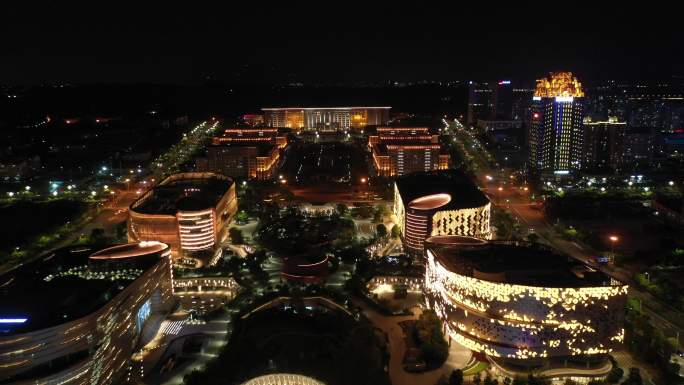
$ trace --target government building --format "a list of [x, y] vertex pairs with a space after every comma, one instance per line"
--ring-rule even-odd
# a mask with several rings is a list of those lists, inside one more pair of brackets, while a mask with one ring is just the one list
[[265, 124], [270, 127], [283, 128], [289, 128], [295, 130], [313, 131], [314, 130], [326, 132], [347, 131], [362, 132], [366, 126], [377, 126], [387, 124], [391, 107], [290, 107], [286, 108], [262, 108]]
[[268, 180], [274, 177], [277, 171], [281, 152], [287, 145], [287, 136], [279, 133], [277, 128], [259, 127], [239, 127], [225, 130], [222, 136], [212, 138], [212, 144], [207, 147], [206, 157], [197, 158], [197, 170], [203, 172], [215, 172], [235, 178], [246, 179]]
[[448, 169], [450, 156], [442, 151], [442, 147], [439, 142], [439, 135], [430, 134], [428, 127], [378, 127], [375, 135], [370, 135], [368, 145], [371, 151], [375, 169], [378, 176], [386, 177], [399, 176], [416, 172]]

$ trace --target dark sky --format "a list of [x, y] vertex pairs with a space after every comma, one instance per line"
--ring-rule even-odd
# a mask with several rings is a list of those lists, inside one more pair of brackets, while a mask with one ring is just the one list
[[209, 76], [219, 81], [272, 82], [326, 82], [404, 80], [501, 79], [531, 80], [552, 70], [569, 69], [588, 81], [607, 79], [662, 79], [684, 75], [684, 37], [681, 12], [670, 3], [640, 2], [637, 9], [631, 10], [631, 1], [605, 6], [596, 1], [589, 7], [577, 1], [550, 2], [538, 1], [503, 8], [494, 2], [483, 1], [483, 8], [445, 8], [442, 2], [400, 9], [398, 0], [383, 6], [370, 6], [369, 0], [364, 3], [340, 2], [283, 2], [287, 7], [252, 1], [254, 7], [204, 5], [198, 1], [185, 1], [182, 6], [161, 2], [90, 1], [67, 6], [65, 1], [23, 2], [20, 9], [0, 5], [0, 83], [19, 84], [49, 81], [195, 83]]

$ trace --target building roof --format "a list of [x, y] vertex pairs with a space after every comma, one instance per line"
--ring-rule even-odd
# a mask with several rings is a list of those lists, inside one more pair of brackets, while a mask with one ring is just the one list
[[[69, 322], [85, 316], [102, 307], [158, 261], [161, 254], [157, 254], [156, 258], [143, 257], [135, 265], [105, 264], [89, 259], [92, 250], [88, 248], [63, 248], [46, 257], [22, 266], [0, 276], [0, 319], [16, 321], [0, 323], [0, 336], [31, 332]], [[117, 251], [146, 250], [145, 253], [160, 253], [156, 244], [168, 249], [167, 245], [156, 242], [139, 248], [136, 244], [118, 246], [97, 252], [92, 257], [108, 255], [121, 259], [107, 262], [118, 262], [122, 259]], [[137, 258], [134, 252], [129, 258]]]
[[439, 194], [448, 194], [451, 198], [446, 204], [439, 207], [439, 210], [451, 210], [465, 208], [481, 207], [490, 202], [487, 196], [468, 178], [462, 173], [455, 170], [440, 170], [442, 171], [423, 172], [410, 174], [399, 178], [395, 182], [404, 205], [408, 207], [412, 201], [427, 196]]
[[246, 141], [238, 142], [233, 142], [230, 141], [217, 144], [208, 145], [208, 149], [217, 150], [222, 150], [229, 151], [232, 149], [240, 150], [243, 149], [253, 148], [257, 151], [256, 156], [269, 156], [276, 147], [275, 143], [269, 142]]
[[381, 109], [388, 110], [392, 108], [389, 106], [355, 106], [331, 107], [325, 106], [327, 107], [275, 107], [261, 108], [262, 111], [275, 111], [298, 110], [303, 110], [301, 111], [310, 110], [344, 110], [371, 109], [369, 110], [376, 109]]
[[222, 175], [213, 173], [183, 173], [171, 175], [146, 193], [131, 205], [131, 210], [138, 213], [149, 214], [174, 215], [179, 211], [197, 211], [205, 209], [214, 208], [234, 183], [232, 179]]
[[449, 236], [437, 236], [426, 239], [426, 246], [447, 269], [457, 274], [481, 279], [489, 281], [528, 286], [545, 287], [586, 287], [607, 286], [611, 284], [611, 278], [607, 275], [566, 256], [559, 254], [548, 248], [523, 242], [497, 241], [487, 241], [469, 237]]

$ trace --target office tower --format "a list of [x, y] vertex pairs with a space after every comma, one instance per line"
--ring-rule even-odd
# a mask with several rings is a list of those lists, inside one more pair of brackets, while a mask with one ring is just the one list
[[542, 179], [563, 178], [576, 174], [582, 168], [583, 152], [583, 104], [584, 94], [581, 84], [571, 72], [552, 72], [548, 77], [538, 80], [533, 98], [531, 111], [532, 115], [528, 138], [529, 156], [529, 167], [531, 176]]
[[596, 121], [587, 116], [584, 120], [584, 169], [590, 172], [600, 173], [613, 172], [620, 172], [625, 159], [624, 154], [626, 127], [626, 123], [618, 121], [616, 117], [611, 117], [607, 120]]

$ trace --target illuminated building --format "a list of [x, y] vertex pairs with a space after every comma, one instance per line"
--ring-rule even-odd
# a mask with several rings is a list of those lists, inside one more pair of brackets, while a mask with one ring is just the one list
[[143, 335], [153, 335], [163, 317], [173, 306], [172, 276], [169, 246], [158, 242], [145, 242], [111, 247], [92, 254], [87, 250], [64, 250], [0, 276], [0, 294], [3, 298], [0, 317], [6, 322], [0, 323], [0, 382], [26, 384], [107, 384], [123, 382], [133, 353], [145, 343]]
[[269, 127], [237, 127], [225, 129], [223, 135], [212, 138], [212, 145], [249, 143], [250, 144], [265, 143], [274, 145], [279, 149], [284, 149], [287, 145], [287, 137], [283, 134], [279, 134], [278, 129]]
[[239, 127], [225, 130], [222, 136], [214, 137], [211, 145], [207, 147], [206, 157], [198, 158], [196, 162], [198, 172], [203, 171], [215, 172], [232, 177], [250, 179], [267, 180], [275, 176], [280, 158], [280, 150], [287, 146], [287, 137], [279, 134], [277, 128], [257, 127]]
[[449, 165], [449, 155], [441, 153], [441, 146], [439, 142], [439, 136], [430, 134], [429, 129], [424, 127], [378, 127], [376, 135], [369, 136], [368, 144], [371, 149], [375, 168], [378, 175], [386, 177], [409, 174], [414, 172], [447, 169]]
[[254, 127], [259, 127], [264, 125], [264, 116], [261, 114], [244, 114], [241, 118], [243, 122], [249, 126]]
[[489, 200], [483, 192], [461, 173], [452, 170], [438, 172], [418, 173], [399, 178], [395, 183], [394, 202], [393, 211], [402, 234], [405, 248], [413, 254], [419, 255], [423, 254], [423, 244], [425, 239], [431, 236], [444, 235], [454, 235], [469, 236], [486, 239], [490, 239], [492, 235], [490, 225], [491, 206]]
[[624, 151], [625, 144], [626, 122], [618, 122], [616, 118], [612, 117], [604, 121], [594, 121], [589, 117], [585, 117], [584, 124], [584, 169], [594, 172], [619, 172], [625, 162]]
[[[468, 237], [439, 236], [426, 239], [426, 265], [424, 289], [428, 305], [434, 309], [452, 339], [476, 352], [484, 353], [502, 368], [550, 368], [556, 365], [563, 367], [569, 363], [580, 363], [587, 369], [606, 368], [606, 355], [623, 344], [624, 334], [623, 321], [627, 292], [627, 286], [596, 270], [557, 254], [538, 245], [530, 246], [508, 242], [494, 242]], [[583, 370], [565, 367], [570, 372]]]
[[212, 173], [183, 173], [171, 175], [146, 192], [129, 207], [128, 238], [130, 242], [149, 241], [159, 241], [169, 244], [174, 256], [186, 256], [199, 255], [217, 250], [219, 244], [227, 232], [227, 225], [237, 210], [237, 201], [234, 181], [226, 176]]
[[582, 169], [583, 153], [583, 101], [584, 93], [580, 82], [569, 72], [552, 72], [549, 77], [537, 80], [537, 85], [533, 99], [531, 111], [532, 115], [528, 140], [529, 153], [530, 157], [528, 164], [531, 175], [544, 179], [568, 177]]
[[297, 374], [283, 373], [277, 373], [273, 374], [264, 375], [248, 380], [241, 385], [324, 385], [324, 383], [309, 377]]
[[377, 126], [386, 124], [389, 119], [389, 112], [392, 107], [316, 107], [312, 108], [292, 107], [290, 108], [262, 108], [264, 115], [265, 124], [270, 127], [326, 131], [360, 131], [367, 126]]

